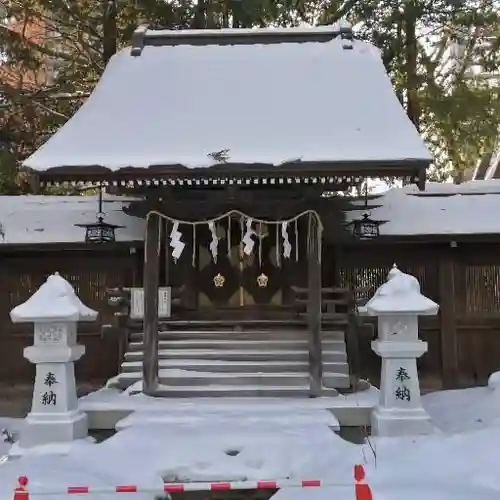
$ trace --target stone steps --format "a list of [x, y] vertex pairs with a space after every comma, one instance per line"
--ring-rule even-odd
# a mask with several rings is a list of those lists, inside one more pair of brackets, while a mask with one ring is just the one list
[[[162, 385], [157, 392], [158, 397], [175, 398], [209, 398], [213, 397], [236, 398], [247, 397], [292, 398], [307, 398], [309, 395], [309, 386], [235, 386], [209, 386], [205, 387], [179, 386], [174, 387]], [[338, 396], [338, 391], [333, 388], [324, 388], [322, 396]]]
[[[243, 373], [229, 373], [197, 372], [185, 370], [173, 369], [163, 369], [159, 371], [159, 384], [171, 387], [180, 387], [184, 386], [195, 387], [229, 386], [276, 387], [308, 387], [309, 379], [309, 374], [306, 372], [299, 372], [261, 373], [257, 372]], [[349, 387], [349, 375], [340, 373], [325, 373], [323, 379], [323, 385], [330, 388], [343, 387]], [[127, 387], [141, 379], [140, 373], [134, 372], [121, 373], [120, 382], [121, 387]]]
[[[217, 349], [161, 349], [158, 353], [158, 359], [197, 360], [243, 361], [258, 361], [262, 362], [277, 361], [302, 361], [307, 362], [309, 359], [309, 353], [303, 349], [289, 350], [249, 350], [227, 349], [221, 351]], [[341, 351], [323, 350], [323, 362], [338, 363], [343, 363], [347, 362], [347, 355], [345, 349]], [[135, 351], [128, 351], [125, 355], [125, 361], [141, 361], [143, 357], [142, 349]]]
[[[277, 326], [271, 322], [240, 324], [212, 324], [210, 328], [204, 328], [202, 322], [170, 325], [159, 332], [158, 349], [160, 394], [166, 397], [309, 397], [309, 335], [306, 329], [293, 324]], [[350, 381], [344, 333], [340, 328], [332, 327], [322, 332], [324, 395], [337, 395], [337, 389], [350, 388]], [[120, 374], [109, 382], [109, 386], [125, 389], [142, 379], [143, 333], [132, 333]]]
[[[174, 330], [160, 331], [157, 338], [161, 341], [183, 340], [187, 339], [192, 340], [228, 340], [232, 341], [239, 340], [307, 340], [308, 336], [307, 330], [303, 329], [291, 329], [278, 330], [274, 329], [247, 331], [249, 330], [238, 330], [229, 329], [203, 330], [198, 329], [188, 330], [184, 329], [180, 330]], [[337, 340], [344, 341], [344, 332], [340, 330], [327, 330], [322, 332], [322, 338], [325, 340]], [[139, 342], [143, 340], [143, 332], [137, 332], [130, 335], [130, 342]]]
[[[308, 368], [308, 361], [279, 361], [273, 360], [264, 362], [260, 361], [237, 361], [193, 359], [177, 359], [159, 359], [159, 369], [177, 369], [197, 372], [226, 373], [294, 373], [307, 372]], [[343, 374], [348, 374], [348, 366], [345, 360], [341, 362], [323, 362], [323, 371], [328, 372]], [[142, 371], [142, 361], [125, 361], [122, 365], [122, 369], [123, 373], [136, 372]]]
[[[305, 349], [289, 350], [236, 350], [220, 350], [214, 349], [210, 350], [178, 349], [174, 350], [166, 349], [159, 350], [159, 359], [181, 359], [236, 361], [254, 361], [267, 362], [275, 360], [286, 361], [308, 361], [309, 357], [308, 353]], [[324, 350], [322, 358], [324, 362], [346, 362], [347, 358], [345, 350], [339, 351]], [[133, 361], [142, 360], [143, 354], [141, 350], [127, 352], [124, 358], [128, 361]]]
[[[308, 338], [287, 340], [263, 340], [259, 339], [243, 340], [236, 338], [232, 340], [204, 339], [165, 340], [158, 341], [159, 349], [165, 349], [174, 350], [181, 349], [208, 350], [212, 349], [223, 350], [280, 350], [307, 349], [308, 345]], [[323, 340], [322, 344], [324, 349], [338, 351], [346, 348], [344, 341], [338, 340]], [[129, 351], [137, 351], [143, 349], [143, 342], [131, 342], [129, 345]]]

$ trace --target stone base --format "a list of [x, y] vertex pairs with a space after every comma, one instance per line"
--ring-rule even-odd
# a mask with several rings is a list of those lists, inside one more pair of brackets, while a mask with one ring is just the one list
[[375, 407], [371, 415], [371, 424], [372, 436], [393, 437], [409, 435], [421, 435], [434, 433], [436, 430], [432, 425], [430, 417], [423, 408], [405, 409], [401, 409], [393, 408], [387, 409]]
[[31, 413], [26, 417], [23, 428], [20, 433], [19, 446], [22, 448], [31, 448], [37, 446], [46, 445], [71, 444], [73, 441], [87, 438], [88, 434], [88, 426], [86, 414], [77, 409], [76, 411], [58, 414], [49, 414]]

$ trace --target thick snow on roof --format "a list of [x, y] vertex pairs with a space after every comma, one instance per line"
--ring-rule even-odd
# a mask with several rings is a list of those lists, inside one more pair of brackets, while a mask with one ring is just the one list
[[226, 149], [229, 163], [262, 163], [276, 165], [296, 160], [335, 162], [351, 161], [430, 160], [430, 153], [398, 101], [377, 49], [366, 42], [354, 41], [351, 50], [342, 48], [346, 40], [335, 39], [328, 42], [204, 45], [175, 44], [168, 46], [145, 46], [140, 56], [132, 56], [130, 48], [124, 49], [112, 58], [92, 95], [73, 117], [44, 145], [25, 161], [25, 165], [39, 171], [62, 166], [102, 166], [114, 171], [127, 166], [140, 167], [181, 164], [190, 168], [206, 167], [215, 163], [209, 154]]
[[421, 196], [435, 196], [461, 194], [469, 195], [500, 194], [500, 180], [477, 180], [473, 181], [468, 181], [460, 184], [456, 184], [449, 182], [444, 183], [432, 182], [427, 182], [424, 191], [419, 191], [415, 185], [405, 186], [402, 190], [408, 194], [413, 194]]
[[[85, 228], [73, 226], [76, 224], [87, 223], [95, 221], [98, 208], [98, 201], [97, 196], [0, 196], [0, 221], [3, 238], [0, 234], [0, 244], [25, 244], [68, 243], [85, 242]], [[116, 241], [135, 241], [144, 239], [145, 227], [143, 220], [128, 216], [122, 211], [122, 206], [130, 198], [105, 196], [103, 206], [106, 221], [114, 224], [126, 226], [116, 230]]]
[[[472, 181], [457, 185], [449, 183], [427, 183], [425, 192], [419, 192], [415, 186], [391, 189], [370, 203], [380, 207], [370, 210], [373, 220], [388, 221], [380, 226], [381, 235], [416, 235], [491, 234], [500, 233], [500, 220], [498, 216], [498, 212], [500, 205], [500, 180], [489, 180], [487, 181]], [[363, 212], [352, 211], [348, 214], [348, 218], [359, 217]]]
[[[415, 186], [390, 189], [370, 203], [379, 207], [371, 210], [372, 217], [377, 220], [388, 221], [380, 227], [381, 234], [390, 236], [474, 234], [500, 234], [500, 220], [497, 215], [500, 204], [500, 180], [466, 182], [460, 185], [428, 183], [425, 192], [419, 192]], [[84, 242], [85, 230], [73, 224], [95, 221], [97, 208], [97, 196], [0, 196], [0, 223], [5, 237], [0, 236], [0, 244], [25, 244], [70, 243]], [[132, 198], [104, 196], [104, 210], [107, 221], [125, 227], [116, 231], [117, 241], [143, 241], [145, 233], [145, 220], [125, 215], [121, 208]], [[347, 213], [348, 220], [360, 216], [364, 210]]]

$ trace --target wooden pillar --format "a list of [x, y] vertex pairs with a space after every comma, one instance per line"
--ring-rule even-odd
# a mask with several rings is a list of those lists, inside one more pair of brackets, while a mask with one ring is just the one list
[[141, 282], [140, 276], [141, 264], [141, 260], [143, 259], [140, 254], [135, 247], [130, 247], [129, 251], [130, 255], [130, 268], [131, 282], [126, 284], [133, 287], [137, 287], [141, 286], [140, 282]]
[[322, 290], [321, 275], [321, 232], [319, 226], [319, 221], [312, 215], [309, 220], [308, 241], [308, 305], [307, 309], [308, 315], [309, 341], [309, 381], [310, 385], [309, 389], [310, 397], [317, 397], [321, 396], [322, 388], [322, 359], [321, 326]]
[[164, 219], [164, 259], [164, 282], [166, 287], [170, 286], [170, 256], [169, 237], [169, 233], [168, 220]]
[[143, 392], [148, 395], [153, 395], [158, 385], [158, 296], [160, 252], [160, 228], [161, 220], [157, 215], [153, 214], [147, 220], [143, 286], [144, 288], [144, 326], [143, 349], [143, 364], [142, 368]]
[[426, 179], [426, 170], [420, 170], [418, 177], [417, 185], [419, 190], [422, 191], [426, 190], [425, 189]]
[[457, 388], [459, 384], [458, 351], [458, 345], [456, 315], [456, 308], [455, 263], [457, 249], [446, 247], [440, 252], [439, 267], [439, 284], [440, 326], [441, 358], [443, 385], [445, 389]]
[[199, 292], [197, 282], [197, 277], [199, 270], [200, 247], [198, 242], [193, 241], [194, 250], [195, 254], [195, 266], [191, 266], [190, 277], [189, 284], [190, 282], [191, 294], [190, 299], [188, 304], [188, 307], [198, 311], [199, 301]]

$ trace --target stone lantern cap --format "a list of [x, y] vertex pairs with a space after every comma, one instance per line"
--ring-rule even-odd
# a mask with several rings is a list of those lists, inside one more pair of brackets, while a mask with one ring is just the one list
[[14, 323], [21, 322], [35, 322], [68, 321], [72, 322], [83, 321], [95, 321], [97, 317], [98, 313], [82, 303], [71, 284], [57, 273], [48, 277], [45, 283], [25, 302], [14, 308], [10, 313], [11, 319]]
[[363, 308], [363, 313], [371, 316], [390, 315], [437, 315], [439, 307], [435, 302], [421, 294], [419, 281], [414, 276], [401, 272], [395, 264], [387, 276], [387, 281], [378, 288], [374, 295]]

